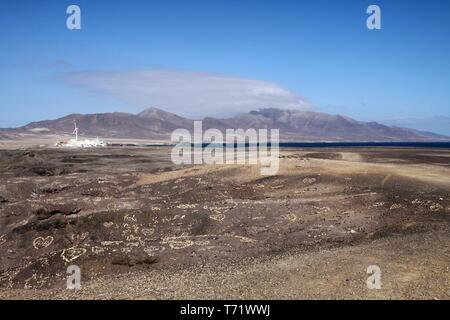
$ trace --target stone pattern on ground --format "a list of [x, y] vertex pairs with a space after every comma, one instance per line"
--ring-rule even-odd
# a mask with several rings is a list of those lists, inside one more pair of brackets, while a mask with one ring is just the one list
[[409, 152], [398, 151], [390, 156], [368, 150], [352, 156], [352, 152], [284, 152], [280, 158], [281, 168], [277, 176], [261, 177], [257, 167], [239, 165], [229, 166], [175, 167], [170, 161], [168, 149], [120, 149], [109, 148], [100, 150], [52, 150], [0, 151], [0, 287], [8, 289], [25, 289], [64, 288], [67, 266], [74, 264], [81, 267], [83, 280], [95, 279], [100, 276], [150, 270], [154, 272], [173, 272], [210, 263], [225, 264], [251, 257], [272, 256], [291, 251], [310, 252], [371, 242], [376, 239], [402, 234], [417, 234], [448, 229], [450, 222], [450, 187], [445, 182], [432, 184], [402, 174], [396, 175], [392, 164], [399, 160], [402, 166], [430, 166], [449, 173], [449, 159], [436, 154], [432, 161]]

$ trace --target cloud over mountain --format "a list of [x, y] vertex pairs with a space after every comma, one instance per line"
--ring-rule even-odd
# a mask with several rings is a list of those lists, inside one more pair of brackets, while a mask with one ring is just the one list
[[143, 71], [114, 72], [110, 71], [91, 71], [67, 73], [62, 77], [66, 83], [121, 100], [139, 109], [146, 106], [164, 106], [165, 110], [192, 118], [200, 118], [206, 116], [215, 116], [226, 117], [248, 112], [263, 107], [273, 107], [285, 109], [295, 109], [302, 110], [310, 108], [310, 104], [304, 98], [273, 83], [259, 80], [213, 74], [171, 70], [147, 70]]

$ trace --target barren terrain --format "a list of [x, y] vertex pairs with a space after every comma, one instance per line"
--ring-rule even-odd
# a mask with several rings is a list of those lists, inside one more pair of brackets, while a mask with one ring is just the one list
[[[339, 298], [450, 299], [450, 152], [444, 149], [354, 148], [281, 150], [279, 175], [271, 177], [261, 176], [258, 166], [237, 165], [176, 167], [171, 163], [168, 147], [150, 148], [111, 148], [84, 150], [67, 150], [40, 148], [0, 151], [0, 298], [146, 299], [249, 298], [283, 299], [320, 298], [334, 299]], [[65, 289], [68, 265], [79, 265], [82, 271], [82, 290], [74, 291]], [[377, 264], [382, 270], [382, 290], [368, 290], [366, 268]]]

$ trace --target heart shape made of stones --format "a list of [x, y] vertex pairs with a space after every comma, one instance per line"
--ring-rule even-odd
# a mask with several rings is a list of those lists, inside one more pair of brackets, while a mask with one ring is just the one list
[[51, 245], [54, 239], [52, 236], [49, 236], [45, 237], [38, 237], [33, 240], [33, 245], [36, 250], [42, 249], [47, 247]]
[[82, 255], [86, 253], [87, 250], [85, 248], [81, 248], [71, 247], [73, 248], [68, 248], [63, 250], [61, 254], [61, 256], [65, 262], [70, 262], [76, 259]]

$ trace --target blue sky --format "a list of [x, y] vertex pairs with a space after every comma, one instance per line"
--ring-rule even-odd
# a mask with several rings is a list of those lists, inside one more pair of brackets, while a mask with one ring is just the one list
[[[146, 107], [155, 106], [187, 116], [225, 116], [259, 107], [303, 108], [346, 115], [362, 120], [387, 122], [450, 134], [450, 1], [401, 0], [389, 1], [341, 0], [291, 1], [245, 0], [83, 1], [43, 1], [3, 0], [0, 12], [0, 127], [18, 126], [32, 121], [63, 116], [70, 113], [85, 113], [119, 111], [137, 112]], [[380, 5], [382, 14], [382, 30], [366, 29], [366, 8], [371, 4]], [[82, 30], [66, 29], [66, 7], [75, 3], [81, 7]]]

